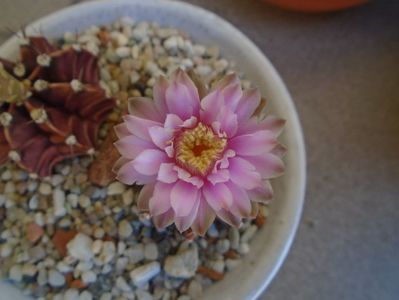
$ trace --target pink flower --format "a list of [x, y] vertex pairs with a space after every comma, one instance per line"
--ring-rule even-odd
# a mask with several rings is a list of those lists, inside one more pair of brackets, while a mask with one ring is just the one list
[[183, 70], [177, 70], [171, 77], [169, 81], [162, 77], [156, 83], [153, 90], [154, 100], [143, 98], [135, 98], [129, 101], [129, 115], [125, 116], [123, 123], [114, 127], [119, 139], [115, 144], [122, 157], [117, 162], [114, 169], [117, 174], [117, 179], [128, 185], [135, 184], [144, 185], [138, 199], [138, 205], [141, 210], [148, 211], [157, 227], [162, 228], [174, 223], [180, 232], [191, 228], [195, 234], [204, 235], [216, 217], [233, 226], [238, 226], [242, 219], [256, 216], [259, 202], [268, 201], [272, 196], [272, 189], [268, 179], [278, 176], [284, 171], [284, 165], [280, 157], [285, 148], [276, 140], [286, 121], [270, 116], [260, 121], [254, 114], [262, 99], [257, 89], [243, 91], [237, 76], [233, 74], [227, 76], [218, 82], [214, 88], [206, 94], [204, 87], [193, 81]]

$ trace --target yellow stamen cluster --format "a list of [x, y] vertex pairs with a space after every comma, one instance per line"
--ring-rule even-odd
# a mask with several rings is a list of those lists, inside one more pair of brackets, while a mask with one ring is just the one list
[[221, 138], [214, 134], [213, 130], [200, 122], [195, 128], [185, 130], [178, 136], [176, 141], [175, 141], [176, 157], [177, 162], [189, 170], [195, 173], [199, 173], [201, 175], [205, 175], [213, 166], [216, 160], [220, 159], [227, 142], [226, 138]]

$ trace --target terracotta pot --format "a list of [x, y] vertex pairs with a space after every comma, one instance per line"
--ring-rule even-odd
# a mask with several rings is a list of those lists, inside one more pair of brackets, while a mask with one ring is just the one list
[[327, 12], [341, 10], [360, 5], [369, 1], [367, 0], [264, 0], [264, 1], [276, 6], [286, 9], [307, 12]]

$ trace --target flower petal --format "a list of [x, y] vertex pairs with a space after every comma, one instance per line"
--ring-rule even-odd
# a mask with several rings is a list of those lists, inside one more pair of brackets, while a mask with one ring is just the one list
[[244, 218], [248, 218], [250, 216], [252, 205], [251, 207], [251, 202], [246, 191], [245, 191], [241, 188], [235, 184], [231, 182], [229, 182], [225, 184], [229, 189], [231, 192], [233, 196], [233, 200], [232, 204], [229, 209], [234, 215]]
[[174, 220], [174, 212], [172, 208], [171, 208], [166, 212], [164, 213], [153, 217], [153, 222], [157, 229], [163, 229], [172, 224]]
[[263, 131], [258, 131], [254, 133], [243, 135], [237, 136], [233, 138], [229, 141], [229, 147], [234, 150], [237, 154], [250, 156], [251, 155], [259, 155], [268, 152], [275, 147], [278, 143], [274, 135], [271, 131], [265, 130], [261, 130]]
[[150, 176], [152, 175], [156, 175], [158, 172], [161, 164], [167, 162], [168, 158], [165, 153], [159, 150], [153, 149], [147, 149], [142, 152], [137, 156], [133, 162], [133, 163], [135, 170], [144, 175]]
[[178, 116], [175, 114], [167, 114], [164, 124], [164, 127], [167, 129], [179, 129], [182, 124], [183, 124], [183, 120]]
[[209, 184], [205, 184], [202, 190], [203, 191], [203, 195], [206, 200], [211, 207], [216, 211], [217, 211], [223, 208], [225, 209], [229, 209], [233, 201], [233, 196], [231, 192], [228, 188], [224, 183], [220, 183], [213, 185]]
[[268, 116], [258, 124], [263, 129], [272, 131], [275, 135], [276, 137], [280, 135], [285, 125], [286, 121], [286, 120], [270, 115], [271, 116]]
[[261, 175], [257, 172], [255, 167], [250, 163], [242, 158], [238, 157], [233, 157], [235, 158], [230, 159], [229, 164], [230, 180], [242, 188], [249, 190], [257, 187], [261, 185]]
[[171, 207], [171, 203], [170, 199], [171, 189], [172, 189], [174, 185], [170, 184], [166, 184], [161, 182], [157, 182], [155, 185], [153, 194], [151, 198], [149, 200], [149, 210], [151, 215], [154, 216], [162, 214], [168, 211]]
[[166, 104], [168, 108], [168, 111], [177, 115], [184, 120], [190, 118], [193, 114], [194, 110], [193, 103], [197, 100], [192, 99], [185, 85], [177, 82], [173, 82], [166, 90]]
[[155, 149], [154, 145], [150, 142], [146, 140], [141, 139], [136, 136], [132, 135], [131, 135], [120, 138], [117, 142], [113, 143], [118, 150], [121, 155], [129, 159], [133, 159], [142, 152], [147, 149]]
[[172, 131], [160, 126], [156, 126], [149, 128], [149, 132], [152, 142], [161, 149], [164, 150], [168, 143], [170, 143], [173, 137], [173, 133]]
[[174, 183], [178, 179], [178, 175], [176, 170], [174, 169], [175, 165], [174, 163], [162, 163], [160, 166], [157, 179], [158, 180], [165, 183]]
[[269, 181], [265, 180], [266, 181], [263, 181], [261, 186], [247, 192], [251, 200], [256, 202], [263, 203], [265, 204], [271, 202], [269, 201], [273, 199], [273, 190], [271, 185]]
[[150, 184], [148, 184], [144, 185], [139, 194], [137, 200], [137, 206], [139, 210], [144, 212], [148, 212], [149, 208], [149, 201], [153, 194], [154, 188], [154, 184], [152, 183]]
[[238, 122], [241, 123], [246, 122], [254, 113], [256, 109], [259, 105], [261, 100], [261, 96], [258, 90], [256, 89], [250, 89], [252, 90], [245, 91], [242, 96], [237, 106], [236, 113], [238, 118]]
[[262, 155], [256, 156], [247, 156], [243, 158], [252, 164], [260, 174], [263, 179], [268, 179], [277, 177], [284, 173], [285, 167], [283, 161], [279, 157], [271, 153], [267, 153]]
[[161, 123], [146, 119], [131, 115], [127, 115], [123, 117], [123, 118], [125, 122], [127, 129], [133, 134], [143, 139], [150, 140], [151, 140], [151, 138], [149, 132], [149, 128], [156, 126], [162, 126], [162, 124]]
[[227, 169], [221, 169], [211, 173], [207, 176], [207, 180], [213, 184], [214, 185], [218, 183], [222, 183], [227, 181], [230, 179], [229, 172]]
[[128, 109], [130, 114], [138, 116], [142, 118], [159, 122], [163, 122], [164, 121], [164, 117], [160, 114], [156, 107], [154, 102], [152, 99], [143, 97], [135, 97], [128, 100]]
[[178, 181], [174, 186], [171, 191], [171, 204], [174, 211], [177, 217], [186, 216], [190, 213], [195, 203], [198, 199], [198, 188], [189, 183], [182, 181]]
[[204, 183], [202, 179], [196, 176], [192, 176], [189, 172], [177, 166], [174, 166], [174, 170], [178, 171], [177, 172], [177, 175], [179, 179], [185, 182], [190, 183], [198, 188], [200, 188], [202, 187]]
[[237, 131], [238, 122], [237, 120], [237, 116], [232, 110], [225, 106], [223, 106], [219, 112], [218, 117], [217, 115], [216, 120], [220, 122], [220, 127], [221, 131], [226, 133], [228, 137], [233, 137]]
[[207, 201], [203, 198], [200, 198], [199, 203], [199, 209], [198, 207], [197, 215], [193, 222], [191, 226], [193, 232], [201, 236], [204, 236], [206, 232], [214, 221], [216, 215], [212, 208], [208, 205]]
[[116, 179], [127, 185], [138, 184], [146, 184], [152, 182], [156, 180], [156, 176], [150, 176], [144, 175], [136, 171], [135, 167], [134, 166], [134, 161], [130, 161], [126, 163], [118, 170]]
[[218, 217], [219, 218], [226, 223], [231, 226], [236, 227], [238, 228], [241, 224], [241, 218], [232, 214], [232, 213], [227, 210], [223, 209], [219, 209], [221, 210], [216, 211], [216, 213]]
[[236, 111], [238, 105], [241, 98], [243, 94], [242, 92], [241, 85], [239, 82], [228, 85], [223, 91], [224, 103], [228, 108], [234, 112]]
[[195, 219], [196, 218], [200, 202], [200, 200], [198, 196], [197, 196], [194, 204], [191, 210], [187, 216], [176, 216], [175, 219], [175, 224], [180, 233], [187, 230], [191, 226]]
[[115, 126], [114, 125], [114, 130], [118, 138], [122, 138], [126, 136], [132, 135], [132, 134], [128, 129], [125, 123], [122, 123]]
[[172, 81], [175, 81], [184, 85], [186, 88], [190, 97], [188, 98], [192, 101], [190, 101], [190, 104], [193, 108], [193, 115], [198, 116], [200, 100], [198, 90], [195, 84], [192, 80], [187, 74], [186, 72], [179, 68], [171, 75]]
[[224, 105], [224, 101], [223, 96], [219, 90], [215, 90], [217, 91], [212, 92], [202, 99], [201, 102], [200, 120], [205, 123], [207, 124], [211, 124], [215, 121], [218, 114], [221, 109]]

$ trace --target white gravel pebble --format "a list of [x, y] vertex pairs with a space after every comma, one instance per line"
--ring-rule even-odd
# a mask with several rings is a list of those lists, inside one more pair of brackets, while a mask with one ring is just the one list
[[46, 196], [51, 195], [52, 191], [52, 188], [50, 184], [46, 182], [41, 182], [39, 186], [39, 193]]
[[65, 194], [63, 190], [57, 188], [53, 190], [54, 211], [54, 215], [57, 217], [61, 217], [65, 215], [66, 214], [65, 203]]
[[158, 257], [158, 248], [156, 244], [154, 243], [149, 243], [144, 246], [144, 255], [145, 259], [150, 260], [156, 260]]
[[85, 195], [84, 196], [83, 194], [79, 196], [78, 201], [79, 205], [83, 208], [87, 208], [88, 207], [91, 205], [91, 201], [89, 197]]
[[130, 277], [133, 283], [134, 284], [139, 287], [143, 285], [160, 273], [161, 268], [159, 262], [153, 262], [146, 264], [134, 269], [130, 273]]
[[92, 252], [95, 254], [97, 254], [101, 252], [103, 241], [98, 239], [94, 241], [92, 245]]
[[134, 264], [144, 259], [144, 248], [142, 244], [139, 244], [129, 248], [125, 251], [125, 256], [127, 256], [129, 258], [130, 262]]
[[38, 270], [36, 266], [32, 264], [24, 264], [22, 268], [22, 274], [27, 276], [32, 277], [38, 272]]
[[80, 260], [90, 260], [93, 256], [94, 254], [92, 250], [92, 243], [93, 243], [92, 239], [88, 236], [82, 233], [78, 233], [67, 245], [68, 253], [73, 257]]
[[182, 295], [178, 297], [177, 300], [190, 300], [192, 299], [188, 296], [186, 295]]
[[12, 254], [13, 246], [8, 243], [4, 243], [6, 244], [1, 245], [0, 256], [4, 258], [8, 257]]
[[53, 287], [60, 287], [64, 285], [65, 283], [65, 278], [61, 273], [56, 270], [53, 269], [49, 271], [48, 276], [48, 280], [49, 284]]
[[164, 265], [164, 269], [167, 274], [172, 277], [183, 278], [189, 278], [195, 276], [196, 272], [199, 262], [198, 254], [198, 250], [194, 243], [191, 248], [178, 253], [175, 255], [166, 257]]
[[65, 292], [64, 296], [64, 300], [79, 300], [79, 291], [76, 289], [69, 289]]
[[102, 247], [102, 249], [100, 255], [101, 259], [105, 265], [106, 264], [109, 263], [114, 257], [116, 253], [116, 248], [114, 242], [110, 241], [104, 241]]
[[241, 243], [248, 243], [252, 238], [255, 234], [257, 232], [258, 228], [256, 225], [250, 225], [245, 231], [241, 237]]
[[133, 229], [128, 221], [124, 220], [120, 222], [118, 226], [118, 232], [120, 237], [123, 238], [127, 238], [131, 236], [133, 232]]
[[108, 186], [107, 195], [111, 196], [115, 195], [119, 195], [123, 193], [125, 190], [125, 185], [119, 182], [113, 182]]
[[134, 197], [133, 198], [134, 194], [133, 189], [128, 189], [123, 193], [122, 197], [123, 203], [125, 206], [129, 206], [133, 203]]
[[229, 250], [230, 246], [230, 241], [227, 239], [221, 239], [223, 240], [219, 240], [216, 244], [216, 249], [218, 253], [223, 254]]
[[79, 296], [79, 300], [92, 300], [93, 298], [92, 294], [89, 291], [85, 290], [86, 291], [82, 291]]
[[129, 57], [131, 52], [129, 47], [119, 47], [116, 49], [116, 53], [120, 58], [124, 58]]
[[136, 298], [140, 300], [153, 300], [153, 296], [146, 291], [141, 289], [139, 289], [135, 291]]
[[12, 266], [9, 271], [9, 278], [14, 281], [19, 282], [22, 280], [22, 269], [21, 265], [17, 264]]
[[83, 282], [87, 284], [92, 283], [96, 281], [97, 277], [96, 273], [95, 273], [92, 271], [85, 271], [87, 272], [83, 272], [81, 276]]
[[112, 294], [110, 293], [105, 293], [103, 294], [102, 294], [99, 300], [111, 300], [112, 298]]
[[116, 280], [116, 285], [121, 291], [126, 292], [131, 292], [131, 288], [124, 278], [121, 276], [119, 276]]
[[32, 196], [29, 201], [28, 205], [31, 210], [36, 210], [38, 207], [39, 202], [38, 199], [38, 194], [37, 196], [36, 194]]
[[232, 249], [237, 250], [239, 246], [240, 235], [238, 229], [233, 227], [232, 226], [229, 230], [228, 236], [230, 241], [230, 246]]
[[241, 254], [245, 254], [249, 253], [250, 249], [250, 246], [246, 243], [242, 243], [239, 245], [238, 252]]

